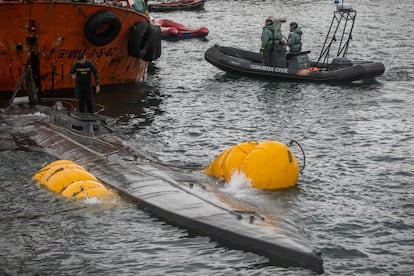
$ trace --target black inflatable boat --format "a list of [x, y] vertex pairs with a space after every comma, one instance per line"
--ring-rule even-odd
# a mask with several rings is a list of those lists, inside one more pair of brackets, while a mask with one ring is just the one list
[[226, 72], [237, 75], [252, 77], [257, 77], [268, 78], [276, 80], [310, 81], [315, 82], [351, 82], [357, 80], [377, 77], [384, 73], [385, 69], [384, 64], [377, 62], [352, 62], [344, 58], [334, 58], [330, 64], [323, 63], [311, 62], [308, 57], [309, 51], [292, 54], [288, 53], [286, 56], [287, 67], [276, 67], [263, 65], [263, 57], [261, 54], [232, 47], [226, 47], [214, 46], [205, 51], [205, 58], [209, 63]]
[[[277, 46], [275, 61], [276, 66], [267, 66], [263, 64], [263, 57], [261, 54], [232, 47], [225, 47], [215, 46], [208, 49], [205, 53], [205, 58], [208, 62], [222, 70], [232, 74], [253, 77], [261, 77], [275, 80], [296, 81], [327, 82], [333, 82], [340, 83], [372, 78], [382, 75], [385, 70], [384, 64], [377, 62], [348, 60], [347, 55], [349, 46], [352, 39], [352, 33], [356, 17], [356, 11], [349, 6], [345, 6], [336, 1], [337, 6], [334, 12], [330, 27], [318, 58], [314, 61], [310, 61], [309, 56], [310, 51], [294, 53], [287, 53], [283, 46]], [[334, 52], [336, 56], [329, 56]]]

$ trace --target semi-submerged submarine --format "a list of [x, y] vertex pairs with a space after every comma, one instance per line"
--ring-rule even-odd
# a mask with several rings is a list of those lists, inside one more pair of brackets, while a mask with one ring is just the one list
[[119, 192], [121, 196], [127, 197], [152, 215], [172, 225], [180, 227], [197, 234], [208, 236], [225, 247], [243, 250], [267, 257], [270, 264], [285, 267], [302, 267], [320, 274], [324, 272], [321, 253], [299, 234], [298, 230], [292, 223], [275, 217], [247, 203], [236, 200], [222, 191], [217, 183], [200, 171], [167, 166], [133, 149], [118, 137], [114, 133], [107, 123], [108, 118], [96, 114], [76, 113], [57, 111], [52, 108], [38, 105], [24, 110], [8, 109], [0, 113], [0, 121], [10, 126], [13, 135], [20, 137], [38, 150], [40, 148], [57, 159], [70, 160], [84, 167], [102, 183]]

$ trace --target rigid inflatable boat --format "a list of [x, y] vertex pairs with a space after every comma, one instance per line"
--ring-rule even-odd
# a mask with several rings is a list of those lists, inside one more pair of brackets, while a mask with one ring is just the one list
[[328, 64], [319, 64], [309, 61], [308, 52], [303, 52], [292, 54], [288, 53], [286, 57], [287, 67], [279, 67], [267, 66], [263, 64], [263, 56], [261, 54], [232, 47], [221, 47], [216, 45], [208, 49], [205, 53], [205, 59], [211, 64], [224, 71], [232, 74], [250, 77], [255, 77], [268, 78], [274, 80], [324, 82], [351, 82], [357, 80], [376, 77], [382, 75], [385, 69], [383, 64], [378, 62], [352, 62], [339, 58]]
[[[383, 74], [385, 70], [384, 64], [377, 62], [351, 60], [347, 58], [348, 50], [352, 38], [352, 33], [356, 17], [356, 11], [350, 7], [339, 4], [339, 0], [336, 0], [337, 6], [334, 12], [330, 27], [318, 58], [311, 62], [309, 57], [310, 51], [305, 51], [293, 53], [286, 53], [286, 48], [282, 45], [277, 46], [275, 61], [272, 63], [277, 66], [264, 65], [262, 54], [232, 47], [226, 47], [214, 46], [208, 49], [205, 53], [205, 58], [209, 63], [226, 72], [243, 76], [268, 78], [273, 80], [284, 81], [339, 82], [350, 82], [363, 79], [374, 78]], [[337, 54], [331, 57], [331, 53]], [[284, 23], [280, 20], [279, 24]]]
[[226, 247], [244, 250], [267, 257], [272, 264], [285, 267], [301, 267], [323, 274], [323, 262], [320, 252], [312, 247], [298, 232], [295, 226], [288, 222], [274, 217], [248, 204], [232, 198], [220, 190], [218, 185], [202, 172], [175, 168], [160, 163], [131, 148], [113, 134], [111, 128], [106, 125], [106, 118], [93, 114], [77, 114], [64, 111], [53, 111], [49, 108], [39, 106], [23, 116], [10, 115], [10, 108], [7, 115], [0, 113], [0, 122], [10, 125], [15, 136], [30, 138], [36, 148], [40, 147], [58, 159], [71, 160], [84, 167], [102, 183], [109, 185], [134, 201], [141, 207], [160, 219], [198, 234], [209, 236]]

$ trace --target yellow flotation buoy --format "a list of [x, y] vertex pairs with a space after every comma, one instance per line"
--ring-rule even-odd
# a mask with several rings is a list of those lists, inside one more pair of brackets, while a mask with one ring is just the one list
[[296, 185], [299, 175], [299, 166], [295, 156], [286, 145], [278, 142], [270, 141], [265, 141], [259, 145], [247, 155], [243, 162], [242, 170], [246, 176], [246, 177], [250, 179], [253, 187], [263, 189], [275, 189], [291, 187]]
[[57, 166], [66, 165], [77, 165], [77, 164], [70, 160], [59, 160], [52, 162], [47, 165], [37, 172], [33, 177], [33, 179], [40, 182], [41, 179], [44, 175], [46, 173], [53, 167]]
[[265, 141], [261, 143], [254, 141], [249, 141], [237, 145], [227, 149], [220, 154], [209, 166], [205, 171], [205, 173], [219, 179], [224, 178], [228, 183], [234, 173], [242, 173], [251, 181], [252, 187], [262, 189], [277, 189], [295, 186], [299, 176], [299, 166], [296, 158], [289, 148], [289, 147], [282, 143], [274, 141]]
[[82, 198], [99, 197], [97, 198], [107, 197], [113, 195], [112, 191], [106, 188], [103, 184], [99, 182], [97, 178], [91, 174], [83, 167], [69, 160], [59, 160], [51, 163], [44, 167], [32, 177], [33, 179], [45, 186], [50, 190], [54, 192], [61, 193], [65, 197], [81, 199]]
[[56, 174], [58, 174], [64, 171], [66, 171], [66, 172], [70, 170], [75, 169], [81, 170], [87, 172], [87, 170], [83, 167], [77, 164], [73, 163], [74, 164], [68, 163], [69, 164], [64, 164], [48, 167], [50, 168], [46, 171], [42, 173], [42, 175], [38, 181], [42, 184], [46, 186], [50, 178], [54, 176]]
[[258, 143], [255, 141], [248, 141], [229, 148], [221, 153], [208, 167], [205, 171], [206, 174], [211, 175], [219, 179], [223, 178], [227, 181], [229, 181], [232, 174], [236, 171], [240, 170], [242, 162], [245, 157]]
[[222, 162], [223, 166], [224, 178], [227, 182], [230, 181], [232, 175], [236, 172], [241, 171], [242, 165], [243, 165], [243, 161], [248, 155], [258, 144], [258, 142], [254, 141], [249, 141], [247, 142], [241, 143], [237, 145], [232, 147], [225, 158], [224, 158]]
[[224, 177], [223, 162], [226, 158], [231, 149], [232, 148], [228, 148], [228, 149], [222, 152], [208, 167], [204, 172], [208, 175], [210, 175], [215, 177], [218, 179], [220, 179]]
[[111, 196], [112, 192], [105, 187], [104, 185], [97, 181], [93, 180], [82, 180], [74, 182], [68, 186], [62, 191], [62, 195], [68, 198], [72, 198], [71, 197], [80, 199], [94, 197], [98, 197], [98, 198]]
[[93, 180], [97, 181], [96, 177], [91, 174], [83, 169], [75, 168], [70, 168], [65, 168], [61, 170], [57, 170], [46, 179], [44, 185], [48, 187], [51, 191], [60, 193], [68, 186], [74, 182], [81, 180]]

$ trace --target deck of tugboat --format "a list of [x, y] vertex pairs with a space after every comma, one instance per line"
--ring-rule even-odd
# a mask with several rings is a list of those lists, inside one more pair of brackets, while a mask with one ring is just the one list
[[[295, 226], [285, 221], [270, 216], [245, 203], [237, 201], [226, 195], [205, 175], [199, 172], [169, 167], [141, 154], [135, 149], [129, 147], [97, 122], [103, 123], [103, 118], [93, 115], [75, 115], [67, 113], [53, 114], [49, 117], [33, 115], [21, 117], [15, 116], [8, 123], [13, 123], [18, 131], [24, 131], [36, 144], [50, 154], [60, 159], [72, 160], [84, 166], [101, 181], [117, 190], [157, 217], [169, 223], [212, 238], [227, 246], [252, 252], [268, 257], [271, 262], [277, 265], [303, 267], [319, 273], [323, 272], [322, 259], [319, 252], [310, 246], [306, 240], [299, 235]], [[99, 136], [90, 135], [91, 124], [95, 132], [102, 132]], [[72, 127], [74, 125], [86, 126], [81, 130]], [[54, 122], [66, 122], [58, 125]], [[69, 130], [66, 126], [72, 126]]]

